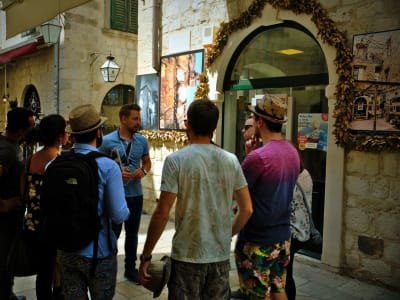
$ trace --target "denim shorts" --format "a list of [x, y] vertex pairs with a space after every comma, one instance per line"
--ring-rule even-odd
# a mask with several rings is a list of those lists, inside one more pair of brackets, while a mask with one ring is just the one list
[[248, 242], [238, 241], [235, 248], [235, 258], [241, 290], [246, 295], [252, 295], [260, 298], [269, 297], [271, 293], [285, 293], [286, 273], [286, 267], [290, 260], [290, 241], [283, 241], [270, 246], [259, 246]]
[[66, 299], [76, 299], [86, 295], [89, 289], [91, 299], [102, 300], [111, 300], [115, 293], [117, 269], [117, 262], [116, 253], [106, 258], [98, 259], [95, 270], [94, 275], [91, 274], [92, 268], [92, 260], [82, 256], [70, 253], [59, 251], [58, 254], [58, 260], [61, 269], [62, 283], [62, 289]]
[[174, 260], [171, 260], [171, 274], [168, 283], [168, 300], [184, 300], [203, 299], [230, 300], [229, 279], [229, 275], [230, 265], [229, 260], [213, 263], [206, 263], [202, 264], [182, 262]]

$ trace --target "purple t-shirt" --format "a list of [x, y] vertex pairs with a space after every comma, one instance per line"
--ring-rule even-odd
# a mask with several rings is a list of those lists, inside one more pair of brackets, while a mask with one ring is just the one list
[[290, 204], [293, 195], [293, 191], [299, 172], [300, 166], [298, 153], [291, 143], [283, 139], [269, 141], [261, 147], [253, 151], [247, 155], [242, 163], [242, 169], [247, 180], [254, 210], [253, 214], [248, 222], [238, 235], [241, 241], [251, 242], [262, 246], [266, 246], [289, 239], [290, 237]]

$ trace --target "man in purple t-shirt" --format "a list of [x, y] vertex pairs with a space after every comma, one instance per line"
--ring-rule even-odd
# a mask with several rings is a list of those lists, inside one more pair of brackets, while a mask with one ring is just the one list
[[[286, 105], [278, 98], [267, 94], [254, 106], [247, 107], [254, 115], [254, 121], [253, 126], [255, 130], [254, 138], [246, 143], [246, 156], [242, 164], [242, 168], [247, 181], [254, 209], [254, 213], [244, 228], [240, 231], [235, 249], [235, 256], [241, 290], [232, 293], [232, 298], [245, 298], [255, 297], [265, 299], [286, 299], [285, 288], [285, 275], [290, 253], [290, 201], [292, 200], [293, 190], [300, 170], [298, 153], [291, 143], [283, 138], [281, 131], [283, 122], [286, 122]], [[263, 145], [259, 147], [258, 138], [262, 139]]]

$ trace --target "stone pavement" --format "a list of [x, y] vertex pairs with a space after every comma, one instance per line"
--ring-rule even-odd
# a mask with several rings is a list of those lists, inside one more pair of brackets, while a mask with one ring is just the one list
[[[343, 276], [329, 270], [325, 267], [317, 260], [309, 258], [305, 256], [300, 255], [295, 257], [294, 270], [297, 289], [297, 300], [311, 300], [328, 299], [351, 300], [367, 299], [382, 300], [400, 300], [400, 292], [394, 292], [384, 288]], [[146, 300], [153, 299], [152, 293], [143, 287], [132, 283], [126, 280], [123, 276], [124, 246], [123, 248], [124, 232], [122, 232], [119, 242], [118, 268], [117, 283], [117, 291], [114, 300], [121, 300], [133, 299], [138, 300]], [[169, 222], [153, 253], [153, 259], [159, 259], [165, 254], [169, 254], [171, 246], [171, 242], [174, 231], [174, 224]], [[24, 294], [28, 300], [36, 300], [34, 287], [35, 285], [35, 277], [15, 278], [14, 292], [18, 295]], [[150, 219], [150, 215], [143, 215], [140, 230], [138, 253], [141, 253], [145, 239], [148, 225]], [[231, 254], [231, 263], [232, 269], [230, 273], [230, 278], [232, 290], [238, 289], [238, 281], [233, 256]], [[158, 299], [163, 300], [167, 300], [167, 289], [165, 288]], [[233, 250], [234, 241], [232, 241], [232, 248]]]

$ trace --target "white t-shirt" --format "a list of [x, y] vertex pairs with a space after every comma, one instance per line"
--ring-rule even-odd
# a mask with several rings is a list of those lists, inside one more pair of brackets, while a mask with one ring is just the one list
[[212, 144], [192, 144], [168, 156], [164, 163], [162, 175], [161, 190], [177, 194], [175, 213], [175, 225], [176, 231], [173, 239], [171, 257], [179, 261], [197, 263], [210, 263], [228, 260], [230, 255], [231, 231], [231, 203], [234, 191], [246, 187], [247, 183], [238, 160], [236, 156]]

